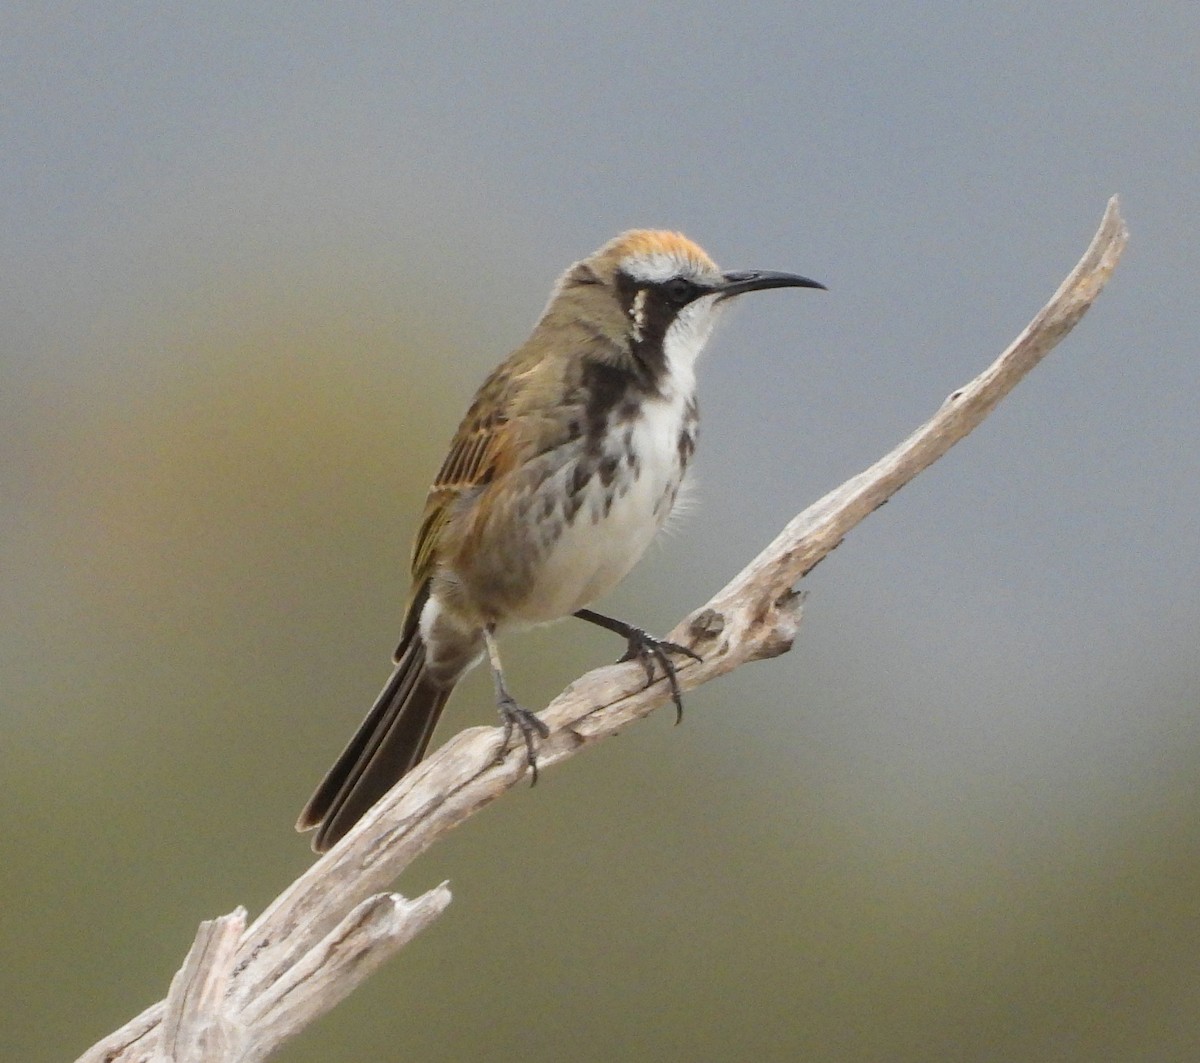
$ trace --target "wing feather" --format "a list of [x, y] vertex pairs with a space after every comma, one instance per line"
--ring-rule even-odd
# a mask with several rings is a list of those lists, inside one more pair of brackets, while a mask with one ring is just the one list
[[497, 368], [480, 388], [460, 425], [428, 494], [412, 553], [413, 589], [405, 622], [406, 632], [418, 621], [413, 608], [421, 602], [437, 567], [437, 547], [458, 499], [470, 492], [475, 492], [525, 462], [576, 437], [578, 430], [577, 418], [545, 415], [551, 406], [561, 414], [582, 401], [575, 380], [569, 386], [563, 375], [571, 361], [548, 364], [535, 348], [527, 344]]
[[412, 571], [415, 602], [419, 588], [426, 586], [436, 567], [435, 549], [441, 530], [450, 516], [454, 502], [464, 493], [490, 482], [503, 464], [512, 431], [510, 408], [520, 389], [521, 374], [512, 373], [511, 361], [499, 367], [480, 389], [463, 419], [428, 494], [412, 555]]

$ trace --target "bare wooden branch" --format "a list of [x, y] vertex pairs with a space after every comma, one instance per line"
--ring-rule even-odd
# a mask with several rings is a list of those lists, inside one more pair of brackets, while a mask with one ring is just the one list
[[242, 1027], [234, 1022], [224, 1006], [224, 998], [234, 966], [236, 947], [246, 924], [246, 910], [240, 906], [233, 913], [202, 923], [183, 965], [172, 980], [166, 1001], [158, 1057], [165, 1063], [206, 1063], [210, 1061], [242, 1058], [243, 1042]]
[[[167, 998], [86, 1052], [78, 1063], [219, 1063], [260, 1060], [339, 1000], [447, 907], [451, 896], [445, 884], [412, 901], [382, 892], [413, 860], [449, 830], [503, 794], [526, 775], [524, 748], [501, 749], [499, 728], [478, 727], [460, 733], [403, 780], [345, 838], [280, 895], [250, 927], [241, 932], [244, 912], [204, 925]], [[704, 660], [679, 663], [681, 688], [692, 689], [747, 662], [775, 656], [790, 649], [800, 618], [800, 598], [793, 585], [839, 544], [847, 532], [978, 425], [997, 404], [1078, 322], [1107, 282], [1126, 243], [1127, 233], [1114, 196], [1086, 253], [1050, 301], [1000, 357], [973, 381], [952, 393], [935, 415], [889, 454], [796, 516], [767, 548], [710, 601], [679, 624], [669, 638], [696, 648]], [[664, 681], [645, 688], [642, 666], [634, 663], [597, 668], [569, 686], [542, 714], [552, 733], [540, 746], [539, 763], [545, 769], [655, 710], [670, 699]]]
[[[173, 979], [168, 997], [86, 1052], [77, 1063], [250, 1063], [267, 1058], [279, 1045], [329, 1010], [404, 945], [440, 915], [452, 898], [445, 883], [411, 901], [391, 892], [371, 896], [358, 903], [319, 941], [297, 933], [295, 947], [282, 950], [288, 961], [247, 974], [256, 950], [247, 941], [244, 909], [202, 924], [182, 968]], [[330, 908], [345, 911], [333, 882]], [[303, 921], [302, 909], [292, 914]]]
[[390, 892], [362, 900], [317, 946], [301, 956], [275, 982], [260, 993], [247, 996], [243, 985], [239, 997], [244, 1001], [239, 1014], [248, 1032], [246, 1056], [225, 1057], [221, 1059], [264, 1059], [279, 1045], [329, 1010], [440, 914], [452, 899], [446, 883], [412, 901]]

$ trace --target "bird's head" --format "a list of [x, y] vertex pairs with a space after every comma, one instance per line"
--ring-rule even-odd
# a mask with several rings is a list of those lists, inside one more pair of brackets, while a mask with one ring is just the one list
[[657, 230], [628, 230], [564, 273], [545, 315], [572, 319], [615, 343], [649, 368], [688, 372], [709, 337], [721, 309], [729, 299], [748, 292], [783, 287], [824, 288], [820, 283], [795, 274], [766, 271], [722, 272], [710, 256], [694, 242], [679, 233]]

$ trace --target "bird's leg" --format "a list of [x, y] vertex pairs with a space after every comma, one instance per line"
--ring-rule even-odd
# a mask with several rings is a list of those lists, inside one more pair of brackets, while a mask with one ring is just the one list
[[655, 681], [655, 663], [660, 666], [668, 682], [672, 700], [677, 712], [676, 725], [682, 720], [682, 699], [675, 666], [668, 655], [673, 653], [686, 656], [697, 661], [702, 661], [702, 657], [689, 648], [670, 641], [656, 639], [640, 628], [585, 608], [575, 611], [575, 616], [626, 638], [627, 642], [627, 652], [620, 658], [621, 662], [636, 660], [640, 662], [646, 674], [648, 687]]
[[504, 731], [502, 750], [507, 751], [515, 727], [520, 730], [526, 749], [527, 761], [531, 774], [531, 786], [536, 784], [538, 777], [534, 734], [545, 740], [549, 735], [549, 727], [532, 712], [520, 706], [509, 693], [505, 684], [498, 648], [493, 629], [489, 626], [484, 629], [484, 637], [494, 681], [497, 707], [503, 722]]

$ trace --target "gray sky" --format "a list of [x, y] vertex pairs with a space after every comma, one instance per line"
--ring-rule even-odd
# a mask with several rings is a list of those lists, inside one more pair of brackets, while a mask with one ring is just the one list
[[[440, 12], [386, 3], [217, 5], [110, 4], [72, 11], [11, 4], [0, 18], [3, 119], [0, 318], [1, 665], [10, 681], [0, 773], [26, 778], [7, 812], [26, 826], [4, 849], [11, 890], [34, 874], [86, 883], [94, 807], [118, 800], [122, 857], [156, 881], [188, 879], [157, 964], [124, 982], [44, 1059], [79, 1049], [159, 995], [194, 923], [242, 901], [261, 905], [303, 861], [289, 819], [384, 677], [422, 488], [475, 385], [528, 328], [559, 271], [625, 227], [679, 227], [727, 267], [798, 270], [831, 289], [744, 300], [700, 366], [703, 419], [696, 509], [609, 604], [649, 627], [663, 630], [727, 579], [789, 516], [891, 447], [994, 356], [1044, 302], [1087, 245], [1109, 195], [1120, 192], [1132, 243], [1109, 288], [1077, 329], [979, 431], [858, 529], [815, 574], [797, 650], [699, 694], [682, 730], [652, 720], [584, 775], [589, 809], [615, 798], [629, 756], [658, 773], [674, 833], [749, 817], [763, 826], [750, 860], [790, 854], [761, 890], [820, 873], [805, 858], [818, 846], [838, 889], [861, 901], [847, 920], [879, 946], [948, 912], [1005, 940], [1004, 900], [1051, 923], [1090, 890], [1122, 910], [1109, 853], [1193, 857], [1174, 825], [1194, 821], [1200, 762], [1197, 558], [1200, 548], [1197, 220], [1200, 216], [1200, 17], [1194, 4], [1060, 3], [449, 5]], [[240, 755], [267, 761], [287, 720], [308, 720], [272, 798], [205, 812], [216, 746], [160, 731], [164, 691], [201, 667], [209, 678], [188, 719], [242, 698], [233, 675], [266, 676], [237, 720]], [[807, 966], [795, 981], [817, 1016], [758, 1058], [908, 1058], [904, 1032], [825, 1040], [819, 1015], [849, 1028], [879, 1000], [827, 996]], [[1050, 1058], [1055, 1039], [1016, 989], [998, 1005], [1030, 1039], [970, 1042], [938, 1018], [930, 996], [894, 1004], [937, 1058]], [[269, 842], [278, 860], [228, 891], [210, 863], [160, 869], [144, 841], [189, 814], [226, 827], [203, 844], [231, 864]], [[829, 931], [829, 955], [857, 955], [844, 984], [905, 983], [923, 960], [901, 946], [877, 963]], [[1149, 883], [1148, 965], [1168, 972], [1185, 947], [1166, 888]], [[119, 895], [81, 915], [89, 964], [143, 946], [112, 928]], [[948, 950], [945, 970], [973, 972], [965, 1016], [1023, 967], [1019, 950], [997, 972]], [[1194, 1019], [1153, 1041], [1135, 1009], [1106, 1041], [1169, 1049], [1199, 1035]], [[233, 430], [262, 379], [284, 445]], [[35, 959], [68, 1009], [91, 992], [70, 963]], [[377, 429], [343, 466], [325, 437], [304, 449], [312, 409], [332, 438]], [[89, 786], [153, 758], [166, 775], [103, 797]], [[468, 996], [445, 1007], [496, 1030], [505, 1001]], [[487, 929], [484, 894], [517, 887], [491, 883], [445, 917]], [[440, 926], [419, 947], [432, 967], [461, 963]], [[519, 1028], [503, 1027], [497, 1056], [543, 1057]], [[344, 1041], [335, 1015], [324, 1042], [299, 1043], [290, 1059], [322, 1058]], [[1143, 1013], [1169, 1012], [1189, 983], [1165, 979]], [[599, 1059], [622, 1054], [614, 1017], [592, 1037]], [[512, 658], [535, 673], [547, 645], [538, 634]], [[319, 705], [303, 703], [308, 671], [334, 685]], [[226, 617], [260, 616], [241, 652]], [[482, 685], [456, 722], [488, 719]], [[168, 781], [194, 747], [186, 799]], [[581, 650], [580, 669], [617, 651], [602, 640]], [[694, 990], [720, 1026], [722, 989]], [[1093, 1013], [1064, 1004], [1066, 1028], [1087, 1029]], [[203, 465], [187, 488], [185, 520], [170, 485]], [[876, 891], [892, 916], [862, 929]], [[521, 984], [540, 999], [553, 993], [550, 972]], [[680, 861], [691, 883], [711, 873], [695, 854]], [[613, 1004], [634, 1028], [649, 1021], [633, 1002]], [[839, 917], [799, 905], [798, 926]], [[643, 1033], [649, 1052], [691, 1044]], [[444, 1043], [406, 1032], [423, 1059]], [[26, 923], [44, 935], [57, 919], [30, 910]], [[620, 803], [635, 824], [648, 813], [626, 792]], [[50, 1044], [27, 1033], [22, 1059]], [[623, 836], [610, 858], [636, 863]], [[559, 859], [579, 839], [561, 826]], [[230, 463], [206, 465], [215, 439]]]

